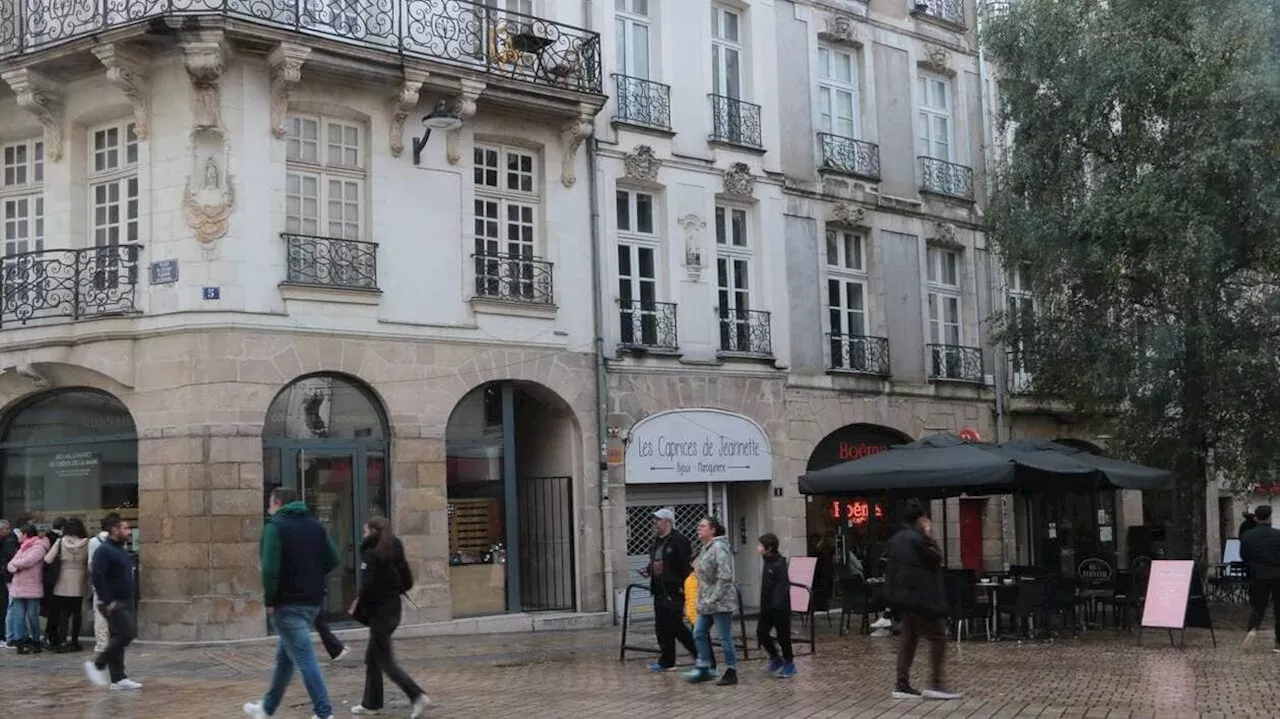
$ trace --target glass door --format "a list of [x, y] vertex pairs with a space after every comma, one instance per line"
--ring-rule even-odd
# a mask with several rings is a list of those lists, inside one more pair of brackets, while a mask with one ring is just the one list
[[304, 449], [298, 448], [294, 457], [296, 470], [292, 475], [301, 499], [337, 546], [340, 561], [339, 568], [326, 577], [327, 594], [323, 610], [333, 619], [341, 619], [357, 592], [357, 559], [360, 535], [366, 514], [359, 510], [363, 502], [365, 472], [363, 464], [357, 462], [357, 450]]

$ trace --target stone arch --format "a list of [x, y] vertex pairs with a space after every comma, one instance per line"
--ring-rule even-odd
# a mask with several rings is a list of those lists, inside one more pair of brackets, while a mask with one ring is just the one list
[[830, 433], [816, 444], [810, 454], [805, 471], [814, 471], [842, 461], [848, 461], [881, 451], [888, 445], [908, 443], [913, 439], [904, 432], [882, 425], [858, 422], [846, 425]]

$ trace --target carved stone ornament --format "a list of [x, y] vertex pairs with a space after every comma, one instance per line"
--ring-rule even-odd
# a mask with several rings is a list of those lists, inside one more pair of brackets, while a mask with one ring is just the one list
[[421, 88], [425, 85], [429, 75], [427, 71], [405, 68], [404, 73], [404, 80], [401, 87], [391, 100], [390, 150], [393, 157], [400, 157], [404, 149], [404, 126], [409, 113], [417, 107]]
[[649, 181], [655, 181], [661, 164], [660, 160], [656, 158], [651, 147], [647, 145], [638, 145], [634, 151], [626, 155], [624, 159], [625, 173], [627, 177], [634, 180]]
[[677, 222], [684, 229], [686, 242], [685, 255], [685, 265], [690, 282], [699, 282], [704, 266], [701, 246], [702, 244], [702, 235], [706, 228], [706, 222], [697, 215], [691, 213], [679, 217]]
[[932, 44], [927, 44], [925, 48], [926, 59], [924, 64], [930, 69], [937, 72], [947, 74], [951, 73], [951, 53], [946, 48]]
[[835, 15], [827, 19], [823, 30], [819, 32], [819, 38], [824, 41], [858, 46], [862, 45], [861, 35], [856, 23], [852, 18], [842, 15]]
[[271, 83], [270, 88], [270, 111], [271, 133], [276, 139], [283, 139], [287, 133], [288, 104], [293, 90], [301, 81], [301, 70], [311, 52], [311, 48], [290, 43], [279, 43], [268, 56], [267, 60], [270, 70]]
[[61, 86], [44, 76], [30, 69], [23, 68], [0, 73], [0, 77], [8, 84], [15, 94], [18, 106], [34, 116], [43, 128], [45, 157], [52, 162], [60, 161], [63, 153], [63, 99]]
[[[464, 124], [477, 113], [477, 101], [486, 87], [485, 83], [478, 81], [466, 79], [461, 79], [461, 92], [454, 101], [453, 109]], [[461, 157], [460, 143], [461, 137], [461, 125], [456, 129], [448, 131], [446, 138], [446, 151], [449, 164], [457, 164]]]
[[850, 202], [837, 202], [831, 209], [830, 217], [831, 221], [841, 223], [850, 226], [861, 226], [865, 224], [866, 218], [866, 213], [865, 209]]
[[234, 181], [228, 171], [230, 155], [229, 149], [219, 158], [213, 154], [217, 146], [228, 147], [224, 133], [219, 129], [204, 128], [192, 132], [192, 139], [195, 155], [183, 196], [183, 213], [187, 224], [195, 231], [196, 239], [204, 246], [226, 235], [235, 205]]
[[752, 175], [749, 166], [744, 163], [735, 163], [723, 173], [724, 193], [735, 197], [748, 198], [753, 198], [755, 179]]
[[939, 246], [955, 249], [963, 249], [963, 245], [956, 237], [956, 229], [955, 225], [947, 222], [938, 222], [935, 226], [934, 236], [930, 239], [930, 243]]
[[90, 49], [106, 68], [106, 78], [109, 84], [121, 91], [131, 103], [134, 113], [135, 134], [140, 139], [147, 139], [149, 132], [149, 78], [147, 70], [148, 62], [146, 57], [117, 44], [105, 44]]
[[220, 32], [207, 32], [198, 34], [198, 39], [183, 41], [180, 45], [184, 54], [185, 65], [193, 87], [193, 129], [210, 128], [221, 128], [220, 84], [226, 63], [227, 46]]
[[567, 188], [571, 188], [576, 182], [575, 163], [577, 153], [583, 143], [591, 134], [593, 130], [593, 114], [590, 105], [583, 103], [579, 105], [579, 116], [568, 123], [562, 128], [561, 141], [563, 154], [562, 163], [561, 182]]

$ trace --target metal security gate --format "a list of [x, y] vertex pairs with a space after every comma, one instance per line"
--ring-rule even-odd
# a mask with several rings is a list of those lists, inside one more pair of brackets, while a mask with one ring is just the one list
[[[642, 591], [634, 591], [631, 602], [631, 622], [652, 621], [652, 599], [647, 590], [648, 582], [640, 576], [639, 571], [647, 566], [649, 561], [648, 551], [654, 537], [653, 512], [665, 507], [672, 508], [676, 516], [675, 529], [696, 545], [696, 524], [706, 515], [725, 517], [724, 494], [719, 487], [702, 483], [683, 486], [653, 485], [629, 485], [626, 489], [626, 543], [628, 559], [628, 583], [640, 583], [646, 588]], [[620, 621], [625, 589], [618, 591], [616, 612]]]
[[517, 479], [520, 584], [521, 603], [524, 611], [571, 611], [575, 608], [574, 556], [574, 539], [576, 524], [572, 516], [572, 477], [527, 477]]

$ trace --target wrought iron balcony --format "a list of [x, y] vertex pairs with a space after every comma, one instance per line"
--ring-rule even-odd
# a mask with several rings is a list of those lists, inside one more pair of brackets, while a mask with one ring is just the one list
[[135, 294], [139, 279], [138, 263], [140, 244], [122, 244], [83, 249], [43, 250], [0, 257], [0, 327], [48, 318], [78, 319], [136, 313]]
[[662, 302], [647, 302], [634, 300], [620, 302], [620, 344], [626, 348], [674, 351], [678, 349], [677, 314], [677, 304]]
[[930, 157], [920, 156], [918, 160], [920, 164], [921, 176], [921, 187], [922, 191], [973, 201], [974, 191], [973, 170], [969, 167]]
[[495, 300], [540, 305], [550, 305], [554, 303], [552, 262], [530, 257], [497, 253], [473, 254], [475, 273], [475, 292], [477, 297]]
[[930, 379], [985, 384], [985, 370], [981, 348], [939, 344], [928, 344], [929, 365], [928, 370]]
[[868, 374], [885, 377], [890, 376], [891, 372], [888, 338], [852, 335], [826, 334], [830, 351], [830, 370]]
[[619, 74], [613, 74], [616, 84], [617, 115], [615, 121], [644, 126], [667, 131], [671, 130], [670, 109], [670, 87], [664, 84]]
[[762, 148], [761, 121], [761, 106], [734, 98], [713, 94], [710, 95], [713, 117], [713, 128], [710, 140], [755, 148]]
[[1032, 375], [1026, 353], [1017, 351], [1007, 353], [1006, 378], [1007, 389], [1011, 395], [1024, 396], [1031, 395], [1033, 391]]
[[0, 58], [31, 53], [114, 29], [170, 18], [214, 16], [317, 36], [405, 56], [437, 60], [527, 82], [596, 94], [602, 93], [599, 33], [464, 0], [4, 0], [0, 2]]
[[292, 284], [366, 290], [377, 290], [377, 243], [283, 233], [282, 238], [286, 241], [287, 253], [287, 283]]
[[722, 352], [763, 356], [772, 356], [771, 337], [771, 313], [766, 311], [718, 308], [720, 332], [720, 348]]
[[955, 25], [965, 26], [965, 0], [908, 0], [913, 3], [915, 12], [933, 17]]
[[880, 180], [880, 157], [878, 145], [851, 138], [825, 133], [818, 133], [821, 155], [822, 168], [828, 170], [872, 180]]

